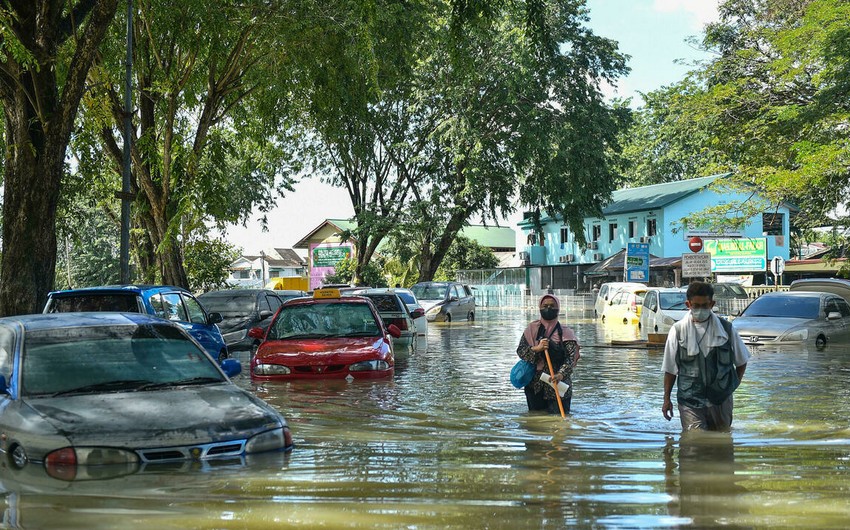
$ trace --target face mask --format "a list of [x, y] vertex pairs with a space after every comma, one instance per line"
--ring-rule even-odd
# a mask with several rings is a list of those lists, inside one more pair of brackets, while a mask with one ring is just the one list
[[696, 321], [701, 322], [707, 320], [711, 314], [712, 310], [707, 308], [703, 308], [697, 309], [693, 308], [689, 311], [691, 311], [692, 318]]
[[558, 308], [541, 308], [540, 311], [541, 318], [544, 320], [552, 320], [557, 318], [558, 314]]

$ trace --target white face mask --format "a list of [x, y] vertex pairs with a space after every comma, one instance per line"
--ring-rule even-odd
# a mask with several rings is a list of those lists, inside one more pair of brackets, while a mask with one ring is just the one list
[[691, 308], [691, 314], [694, 321], [701, 322], [707, 320], [710, 316], [712, 311], [708, 308], [701, 308], [697, 309], [695, 308]]

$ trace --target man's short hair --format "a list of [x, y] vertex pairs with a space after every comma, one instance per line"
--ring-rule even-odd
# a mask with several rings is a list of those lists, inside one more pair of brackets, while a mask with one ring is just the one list
[[696, 296], [705, 296], [712, 300], [713, 299], [714, 290], [710, 283], [695, 281], [688, 286], [686, 294], [686, 298], [689, 300]]

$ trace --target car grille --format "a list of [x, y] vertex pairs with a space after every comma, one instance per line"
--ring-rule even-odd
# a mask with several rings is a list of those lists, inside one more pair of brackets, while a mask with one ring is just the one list
[[762, 343], [776, 340], [777, 336], [765, 335], [743, 335], [741, 336], [745, 343], [750, 344], [758, 344]]
[[195, 445], [189, 446], [147, 449], [138, 450], [137, 452], [142, 462], [148, 463], [159, 462], [165, 462], [183, 460], [200, 460], [217, 457], [228, 456], [236, 456], [241, 455], [244, 451], [246, 440], [230, 440], [232, 441]]
[[329, 365], [307, 366], [296, 366], [292, 368], [294, 373], [309, 374], [336, 373], [346, 369], [346, 365], [342, 364], [336, 365]]

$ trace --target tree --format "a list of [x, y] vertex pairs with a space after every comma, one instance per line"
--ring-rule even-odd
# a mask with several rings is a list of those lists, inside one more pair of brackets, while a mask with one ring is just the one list
[[442, 281], [454, 281], [458, 270], [467, 270], [490, 269], [494, 268], [499, 264], [499, 260], [489, 248], [482, 246], [475, 241], [459, 235], [454, 241], [442, 262], [434, 279]]
[[6, 2], [0, 9], [0, 93], [5, 119], [5, 150], [3, 224], [3, 251], [0, 263], [0, 314], [8, 315], [39, 312], [45, 304], [48, 291], [54, 286], [57, 249], [56, 217], [66, 152], [80, 101], [86, 89], [87, 75], [117, 8], [117, 0], [21, 0]]
[[357, 259], [346, 258], [335, 264], [335, 273], [324, 277], [324, 284], [349, 284], [361, 286], [378, 287], [387, 287], [387, 282], [382, 269], [382, 259], [368, 262], [362, 269], [359, 281], [355, 275], [355, 271], [357, 267]]
[[226, 281], [229, 276], [229, 266], [240, 256], [238, 250], [232, 245], [221, 239], [209, 239], [205, 237], [198, 236], [185, 245], [185, 261], [188, 279], [193, 290], [205, 292], [226, 287]]

